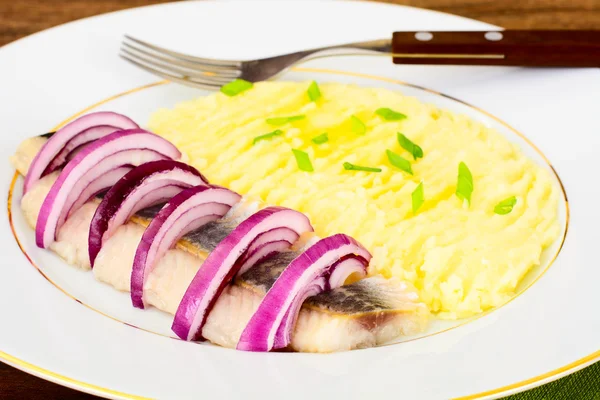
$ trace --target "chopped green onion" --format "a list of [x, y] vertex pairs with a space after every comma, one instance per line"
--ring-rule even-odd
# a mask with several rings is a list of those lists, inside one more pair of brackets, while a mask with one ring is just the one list
[[344, 169], [349, 170], [363, 171], [372, 172], [380, 172], [383, 171], [379, 168], [375, 168], [363, 166], [355, 165], [348, 162], [344, 162], [343, 165]]
[[375, 114], [379, 115], [379, 116], [388, 121], [395, 121], [405, 119], [408, 117], [406, 115], [399, 112], [397, 112], [389, 108], [380, 108], [375, 111]]
[[350, 119], [351, 121], [351, 126], [352, 132], [353, 132], [359, 135], [364, 135], [366, 132], [366, 125], [357, 117], [353, 115]]
[[386, 150], [387, 157], [391, 164], [399, 169], [408, 173], [413, 176], [413, 173], [411, 165], [409, 161], [399, 155], [395, 153], [390, 150]]
[[397, 135], [397, 140], [401, 147], [411, 153], [415, 161], [416, 160], [423, 157], [423, 151], [421, 147], [417, 145], [409, 139], [402, 133], [398, 132]]
[[313, 172], [314, 170], [308, 154], [306, 152], [296, 149], [292, 149], [292, 151], [295, 157], [298, 166], [300, 170], [309, 172]]
[[253, 145], [257, 143], [258, 141], [270, 139], [276, 136], [282, 135], [283, 133], [283, 131], [278, 129], [274, 131], [269, 133], [258, 136], [253, 139]]
[[242, 79], [235, 79], [235, 80], [226, 84], [220, 88], [221, 92], [228, 96], [234, 96], [243, 92], [253, 87], [253, 83], [247, 81]]
[[316, 81], [312, 81], [308, 88], [307, 93], [311, 101], [316, 101], [321, 97], [321, 93], [318, 85]]
[[419, 208], [423, 205], [424, 201], [424, 195], [423, 182], [420, 182], [418, 186], [416, 188], [412, 193], [412, 207], [413, 215], [414, 213], [415, 215]]
[[464, 201], [465, 199], [470, 205], [471, 199], [471, 195], [474, 188], [472, 175], [468, 167], [464, 162], [460, 162], [458, 170], [458, 177], [456, 191], [456, 196], [460, 199]]
[[266, 123], [271, 125], [278, 126], [284, 125], [284, 124], [304, 119], [307, 117], [304, 115], [294, 115], [296, 116], [282, 117], [270, 118], [266, 119]]
[[321, 134], [317, 136], [316, 136], [311, 139], [313, 143], [318, 144], [322, 144], [326, 142], [328, 142], [329, 138], [328, 139], [328, 134], [329, 133], [325, 132]]
[[496, 214], [503, 215], [510, 213], [513, 209], [517, 202], [516, 196], [512, 196], [500, 202], [495, 206], [494, 211]]

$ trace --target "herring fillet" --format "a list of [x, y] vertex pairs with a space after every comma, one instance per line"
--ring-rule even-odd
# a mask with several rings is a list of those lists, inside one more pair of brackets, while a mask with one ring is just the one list
[[[308, 299], [303, 305], [292, 338], [291, 349], [305, 352], [330, 352], [370, 347], [392, 340], [401, 335], [415, 334], [423, 330], [428, 322], [429, 313], [425, 305], [419, 300], [415, 290], [399, 280], [371, 277]], [[169, 250], [150, 274], [144, 288], [146, 301], [160, 310], [174, 314], [188, 286], [208, 253], [236, 226], [240, 219], [256, 211], [257, 203], [244, 199], [223, 219], [210, 224], [192, 233], [178, 243], [177, 248]], [[239, 278], [222, 293], [208, 317], [202, 335], [213, 343], [234, 348], [247, 322], [258, 307], [263, 296], [290, 261], [299, 254], [295, 251], [287, 251], [256, 265]], [[132, 221], [118, 228], [114, 235], [107, 241], [98, 255], [93, 272], [96, 279], [111, 285], [120, 291], [129, 291], [133, 258], [144, 228], [157, 210], [149, 209], [137, 214]], [[50, 247], [70, 264], [90, 270], [87, 242], [90, 221], [97, 207], [97, 200], [92, 200], [75, 212], [58, 232], [57, 240]], [[34, 228], [42, 202], [58, 174], [54, 173], [42, 178], [22, 199], [21, 208], [29, 225]], [[46, 139], [35, 137], [24, 141], [11, 160], [20, 173], [24, 175], [31, 161]]]

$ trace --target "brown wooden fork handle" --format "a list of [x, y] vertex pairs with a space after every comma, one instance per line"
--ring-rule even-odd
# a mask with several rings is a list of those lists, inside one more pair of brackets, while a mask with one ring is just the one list
[[393, 60], [395, 64], [473, 65], [522, 66], [545, 67], [600, 67], [600, 30], [505, 30], [503, 31], [441, 32], [432, 31], [426, 32], [394, 32], [392, 42]]

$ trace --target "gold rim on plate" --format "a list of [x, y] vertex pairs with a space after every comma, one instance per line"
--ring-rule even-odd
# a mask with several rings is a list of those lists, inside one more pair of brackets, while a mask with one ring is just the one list
[[[521, 295], [543, 276], [554, 262], [563, 247], [567, 234], [569, 223], [569, 204], [564, 186], [557, 172], [548, 159], [535, 144], [523, 134], [499, 118], [484, 110], [458, 99], [431, 89], [396, 79], [360, 73], [327, 69], [296, 67], [291, 70], [298, 72], [332, 74], [351, 76], [393, 83], [418, 89], [458, 102], [483, 114], [504, 126], [519, 136], [538, 153], [551, 169], [560, 185], [564, 198], [566, 210], [566, 221], [561, 242], [556, 252], [544, 270], [524, 288], [506, 303], [468, 319], [463, 323], [435, 333], [395, 344], [399, 344], [428, 337], [439, 334], [466, 324], [482, 317], [504, 306]], [[98, 386], [70, 378], [19, 359], [0, 350], [0, 360], [17, 368], [41, 378], [75, 389], [94, 394], [124, 399], [147, 399], [140, 396], [125, 393]], [[578, 370], [600, 359], [600, 350], [572, 363], [538, 376], [509, 385], [483, 392], [458, 398], [454, 400], [471, 400], [495, 397], [502, 394], [509, 394], [520, 391], [546, 383]], [[132, 327], [173, 339], [173, 337], [141, 328], [119, 320], [84, 303], [63, 289], [50, 279], [44, 273], [33, 261], [24, 249], [15, 231], [12, 219], [12, 194], [19, 173], [15, 173], [9, 189], [7, 201], [8, 216], [12, 232], [19, 247], [28, 261], [52, 284], [68, 296], [90, 309], [116, 321]], [[163, 80], [128, 90], [102, 100], [82, 110], [66, 119], [52, 129], [53, 131], [92, 109], [116, 99], [140, 91], [169, 83], [169, 81]]]

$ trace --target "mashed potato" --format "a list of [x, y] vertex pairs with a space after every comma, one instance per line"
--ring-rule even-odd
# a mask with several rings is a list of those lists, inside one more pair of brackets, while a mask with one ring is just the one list
[[[518, 148], [496, 132], [464, 116], [453, 114], [393, 91], [332, 83], [320, 85], [323, 98], [311, 103], [306, 93], [309, 83], [265, 82], [233, 98], [220, 93], [180, 104], [172, 110], [161, 109], [152, 116], [149, 128], [173, 142], [189, 157], [189, 162], [203, 172], [212, 183], [223, 185], [241, 193], [257, 196], [267, 203], [298, 209], [309, 216], [318, 234], [324, 236], [342, 232], [354, 236], [373, 253], [370, 272], [402, 278], [413, 283], [432, 312], [443, 318], [467, 317], [504, 303], [511, 297], [523, 276], [539, 262], [542, 250], [553, 242], [559, 234], [557, 215], [559, 191], [548, 173], [523, 155]], [[474, 189], [470, 206], [455, 196], [458, 164], [463, 160], [473, 174]], [[396, 132], [401, 132], [423, 149], [424, 157], [414, 162], [411, 155], [398, 144]], [[410, 175], [392, 166], [385, 155], [388, 148], [411, 161], [414, 175]], [[299, 170], [291, 148], [307, 151], [312, 161], [314, 173]], [[412, 211], [411, 194], [422, 180], [426, 201], [414, 216]], [[518, 201], [509, 215], [494, 214], [494, 205], [513, 195]], [[398, 121], [386, 121], [374, 113], [383, 106], [405, 114], [408, 118]], [[275, 128], [265, 122], [267, 118], [299, 115], [307, 117]], [[381, 168], [381, 172], [348, 171], [342, 167], [345, 161], [355, 164]], [[366, 126], [366, 134], [358, 135], [352, 128], [351, 116], [357, 116]], [[253, 138], [280, 128], [283, 134], [253, 144]], [[329, 142], [317, 146], [310, 138], [328, 132]]]

